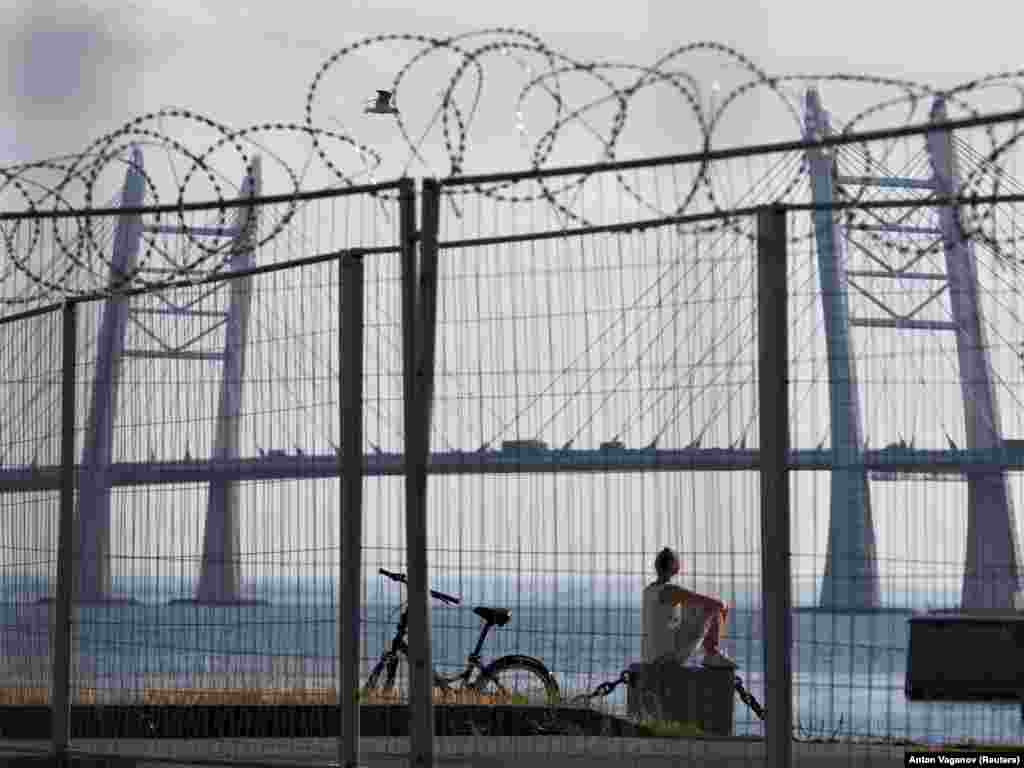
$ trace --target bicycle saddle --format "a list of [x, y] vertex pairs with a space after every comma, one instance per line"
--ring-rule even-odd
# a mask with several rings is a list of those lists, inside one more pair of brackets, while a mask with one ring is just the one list
[[500, 627], [503, 626], [509, 622], [511, 614], [510, 610], [503, 608], [495, 608], [478, 606], [473, 608], [473, 613], [484, 619], [487, 623], [496, 625]]

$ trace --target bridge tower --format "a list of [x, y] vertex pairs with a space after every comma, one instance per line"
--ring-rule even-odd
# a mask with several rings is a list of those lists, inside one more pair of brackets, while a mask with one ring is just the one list
[[[116, 293], [134, 274], [142, 237], [142, 222], [140, 214], [120, 215], [116, 227], [108, 287], [112, 294], [105, 303], [98, 337], [93, 390], [83, 449], [77, 537], [80, 570], [77, 585], [77, 599], [86, 602], [107, 600], [112, 596], [110, 564], [111, 486], [109, 471], [113, 455], [113, 428], [129, 312], [129, 299]], [[142, 152], [133, 145], [122, 195], [122, 208], [141, 207], [145, 196]]]
[[[257, 218], [253, 206], [239, 207], [234, 226], [225, 227], [144, 226], [140, 214], [125, 214], [119, 218], [114, 243], [109, 285], [112, 295], [106, 300], [98, 336], [95, 380], [84, 444], [79, 504], [78, 546], [81, 557], [77, 594], [80, 601], [107, 601], [113, 597], [110, 571], [111, 479], [108, 471], [112, 462], [117, 396], [122, 366], [127, 358], [158, 358], [213, 361], [223, 364], [220, 401], [214, 444], [214, 461], [228, 461], [239, 458], [239, 419], [251, 296], [251, 277], [228, 282], [228, 310], [215, 312], [192, 309], [199, 299], [181, 307], [165, 295], [159, 309], [132, 306], [132, 298], [115, 293], [126, 277], [134, 274], [143, 232], [226, 238], [231, 238], [229, 270], [242, 270], [253, 267]], [[241, 602], [238, 554], [238, 493], [234, 482], [215, 479], [210, 482], [201, 572], [195, 602], [226, 603]], [[139, 314], [212, 318], [212, 327], [189, 343], [173, 345], [157, 340], [158, 349], [125, 349], [128, 324]], [[134, 147], [122, 195], [122, 207], [142, 207], [145, 194], [142, 152]], [[220, 325], [225, 326], [225, 349], [221, 354], [195, 350], [196, 342]], [[242, 186], [241, 197], [258, 197], [261, 183], [260, 159], [256, 156]], [[203, 298], [225, 289], [223, 284], [213, 284]]]
[[[967, 449], [999, 449], [1003, 444], [998, 405], [992, 383], [992, 375], [978, 299], [977, 268], [972, 243], [964, 238], [957, 207], [947, 205], [939, 208], [939, 220], [945, 256], [948, 288], [953, 318], [965, 420]], [[1011, 608], [1020, 583], [1020, 551], [1016, 533], [1013, 506], [1004, 469], [997, 468], [967, 473], [968, 497], [965, 569], [960, 608], [967, 610], [979, 608]], [[952, 134], [948, 131], [934, 131], [927, 136], [927, 148], [932, 167], [934, 187], [940, 196], [959, 194], [961, 186]], [[931, 123], [941, 124], [948, 120], [945, 98], [935, 98], [931, 112]]]
[[[847, 290], [845, 243], [834, 211], [818, 208], [813, 214], [827, 347], [833, 468], [831, 472], [829, 538], [820, 604], [821, 608], [837, 610], [870, 610], [880, 606], [880, 588], [869, 485], [863, 458], [864, 445], [852, 339]], [[833, 203], [836, 183], [834, 157], [829, 149], [808, 149], [807, 156], [814, 203]], [[817, 90], [812, 88], [805, 95], [805, 140], [816, 141], [831, 134], [830, 116], [822, 106]]]
[[[201, 603], [241, 603], [239, 527], [239, 490], [237, 482], [214, 477], [209, 486], [200, 577], [195, 600]], [[229, 306], [225, 321], [225, 346], [218, 416], [212, 459], [221, 462], [235, 461], [240, 457], [239, 446], [242, 394], [252, 294], [252, 277], [242, 277], [229, 281]], [[245, 271], [256, 265], [254, 251], [257, 227], [256, 209], [250, 206], [241, 208], [236, 222], [229, 269], [233, 271]], [[261, 166], [257, 156], [242, 189], [242, 197], [259, 197], [261, 189]]]
[[[848, 270], [845, 255], [846, 241], [863, 249], [842, 230], [833, 211], [815, 210], [814, 216], [829, 365], [830, 412], [833, 455], [829, 541], [820, 607], [839, 610], [871, 609], [879, 606], [880, 594], [868, 477], [864, 467], [859, 402], [850, 327], [955, 333], [965, 416], [967, 449], [991, 449], [1003, 446], [978, 300], [977, 272], [972, 247], [962, 236], [955, 206], [935, 205], [937, 227], [917, 227], [885, 223], [857, 229], [934, 236], [944, 244], [946, 272], [914, 270], [915, 258], [903, 265], [888, 265], [886, 253], [870, 254], [885, 270]], [[1001, 468], [968, 472], [968, 518], [967, 547], [961, 605], [963, 609], [1009, 607], [1018, 585], [1020, 557], [1005, 474]], [[944, 196], [960, 190], [953, 141], [949, 132], [936, 130], [927, 136], [927, 148], [932, 168], [931, 179], [841, 176], [829, 150], [814, 149], [807, 152], [814, 202], [830, 204], [838, 187], [861, 186], [928, 190]], [[951, 320], [931, 320], [915, 317], [929, 301], [908, 315], [890, 308], [885, 297], [856, 284], [860, 278], [945, 282], [931, 297], [949, 292]], [[831, 134], [829, 117], [815, 88], [807, 91], [805, 137], [812, 141]], [[848, 285], [854, 285], [886, 316], [869, 318], [849, 317]], [[947, 120], [944, 100], [940, 96], [934, 103], [930, 119], [938, 125]]]

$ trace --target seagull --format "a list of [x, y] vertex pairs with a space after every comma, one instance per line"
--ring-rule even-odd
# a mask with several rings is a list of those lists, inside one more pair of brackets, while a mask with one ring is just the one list
[[393, 92], [388, 90], [376, 90], [377, 98], [369, 103], [364, 111], [370, 114], [398, 114], [397, 108], [392, 100]]

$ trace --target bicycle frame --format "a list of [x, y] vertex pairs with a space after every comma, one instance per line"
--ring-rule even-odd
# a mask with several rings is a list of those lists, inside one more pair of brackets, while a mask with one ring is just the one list
[[[467, 657], [466, 666], [463, 670], [452, 675], [441, 675], [434, 669], [434, 683], [438, 688], [449, 689], [452, 684], [460, 682], [468, 686], [475, 670], [479, 674], [484, 668], [480, 654], [482, 647], [493, 624], [485, 622], [482, 628], [475, 647]], [[399, 656], [404, 655], [408, 658], [408, 645], [405, 639], [408, 629], [408, 618], [407, 609], [403, 609], [389, 650], [385, 652], [380, 661], [387, 663], [387, 677], [384, 684], [384, 688], [390, 688], [393, 684]]]

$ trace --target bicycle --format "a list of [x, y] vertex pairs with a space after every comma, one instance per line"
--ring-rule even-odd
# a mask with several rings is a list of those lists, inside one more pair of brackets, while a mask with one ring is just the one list
[[[480, 696], [483, 700], [492, 699], [499, 702], [537, 703], [530, 698], [541, 693], [545, 705], [554, 705], [560, 701], [559, 687], [554, 677], [540, 660], [526, 655], [514, 654], [503, 656], [484, 666], [480, 653], [484, 642], [492, 627], [503, 627], [511, 620], [511, 610], [477, 605], [472, 610], [484, 623], [475, 647], [468, 655], [465, 669], [448, 677], [433, 670], [434, 685], [444, 695], [455, 693], [454, 684], [461, 684], [460, 688]], [[369, 695], [373, 691], [380, 690], [390, 693], [394, 687], [401, 655], [408, 657], [408, 646], [405, 639], [408, 627], [407, 608], [403, 607], [391, 645], [383, 654], [369, 674], [363, 690]], [[461, 599], [430, 589], [430, 596], [449, 605], [461, 605]], [[406, 575], [379, 569], [380, 575], [407, 585]], [[517, 675], [523, 675], [524, 687], [516, 685], [518, 681]]]

